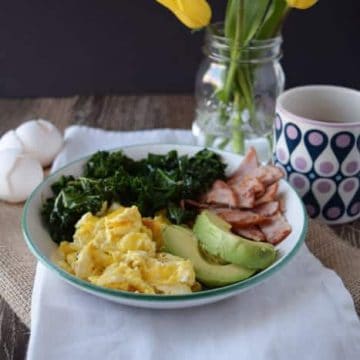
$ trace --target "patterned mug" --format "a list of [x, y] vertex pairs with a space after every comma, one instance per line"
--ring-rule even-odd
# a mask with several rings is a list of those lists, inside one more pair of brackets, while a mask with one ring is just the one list
[[301, 196], [309, 214], [313, 218], [319, 218], [330, 224], [339, 224], [352, 221], [360, 217], [360, 91], [334, 86], [303, 86], [286, 91], [280, 95], [277, 101], [276, 116], [274, 127], [274, 163], [284, 170], [288, 180]]

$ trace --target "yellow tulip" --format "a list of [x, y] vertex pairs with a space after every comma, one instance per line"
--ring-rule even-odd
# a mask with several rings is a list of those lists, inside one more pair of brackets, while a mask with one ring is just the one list
[[192, 29], [199, 29], [204, 27], [208, 25], [210, 21], [211, 17], [211, 9], [209, 5], [206, 0], [155, 0], [159, 3], [167, 8], [184, 24], [188, 27]]
[[316, 4], [319, 1], [317, 0], [286, 0], [289, 7], [300, 9], [304, 10], [309, 8]]

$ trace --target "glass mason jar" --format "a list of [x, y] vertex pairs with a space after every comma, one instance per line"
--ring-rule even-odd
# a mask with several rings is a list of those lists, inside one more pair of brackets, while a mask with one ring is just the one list
[[222, 24], [215, 24], [207, 28], [204, 50], [205, 58], [201, 64], [197, 74], [195, 93], [197, 106], [193, 128], [193, 133], [199, 145], [228, 150], [243, 154], [250, 145], [255, 147], [262, 162], [267, 162], [271, 159], [272, 136], [272, 127], [275, 116], [275, 103], [277, 96], [284, 90], [284, 73], [279, 61], [281, 57], [282, 37], [252, 41], [246, 48], [235, 48], [222, 33]]

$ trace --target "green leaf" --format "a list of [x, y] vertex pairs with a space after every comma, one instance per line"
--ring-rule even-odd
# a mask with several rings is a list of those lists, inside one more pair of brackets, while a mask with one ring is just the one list
[[136, 205], [143, 216], [153, 216], [158, 210], [167, 209], [171, 221], [178, 223], [193, 220], [195, 212], [180, 207], [181, 199], [195, 199], [208, 190], [216, 179], [225, 179], [225, 165], [217, 154], [208, 150], [203, 150], [190, 157], [186, 155], [180, 157], [175, 150], [163, 155], [149, 154], [146, 159], [136, 161], [129, 158], [120, 151], [111, 153], [105, 152], [98, 152], [89, 159], [85, 166], [84, 176], [76, 178], [70, 176], [61, 178], [51, 186], [55, 195], [44, 202], [41, 213], [44, 221], [54, 241], [59, 242], [63, 240], [71, 241], [75, 229], [74, 226], [84, 213], [89, 212], [96, 214], [106, 205], [110, 207], [112, 203], [117, 202], [125, 206]]
[[234, 39], [236, 30], [236, 15], [238, 7], [239, 0], [228, 0], [225, 17], [224, 27], [224, 31], [225, 35], [228, 39]]
[[241, 34], [241, 38], [240, 42], [241, 46], [245, 46], [253, 39], [255, 35], [258, 31], [262, 24], [265, 18], [272, 0], [243, 0], [243, 8], [243, 14], [242, 19], [243, 21]]
[[271, 38], [278, 35], [285, 17], [288, 13], [289, 9], [285, 0], [273, 0], [263, 23], [256, 36], [257, 39], [266, 39]]
[[167, 215], [171, 222], [179, 225], [180, 224], [184, 224], [194, 219], [197, 213], [194, 209], [184, 209], [172, 203], [171, 202], [168, 206], [167, 211]]

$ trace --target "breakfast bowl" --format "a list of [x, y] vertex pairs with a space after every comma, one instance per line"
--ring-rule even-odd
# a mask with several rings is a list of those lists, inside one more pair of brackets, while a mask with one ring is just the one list
[[[45, 200], [52, 196], [51, 185], [63, 176], [79, 176], [83, 174], [85, 164], [89, 160], [90, 156], [75, 161], [54, 172], [43, 181], [33, 192], [25, 204], [21, 224], [24, 238], [29, 248], [36, 258], [49, 270], [68, 283], [85, 292], [119, 303], [132, 306], [161, 309], [182, 308], [201, 305], [218, 301], [238, 294], [260, 284], [282, 269], [297, 252], [303, 243], [307, 232], [307, 216], [302, 203], [295, 190], [284, 180], [279, 180], [278, 195], [282, 200], [283, 214], [293, 230], [285, 239], [275, 245], [276, 253], [276, 259], [270, 266], [258, 272], [244, 280], [220, 287], [214, 288], [206, 288], [201, 291], [175, 295], [163, 294], [146, 294], [115, 289], [97, 285], [77, 277], [66, 271], [60, 266], [56, 256], [58, 245], [53, 241], [41, 215], [41, 209]], [[149, 154], [165, 154], [175, 149], [180, 156], [184, 155], [193, 156], [204, 148], [195, 146], [164, 144], [146, 145], [139, 145], [110, 150], [112, 152], [120, 150], [128, 157], [135, 160], [145, 159]], [[226, 166], [226, 175], [232, 174], [238, 167], [242, 159], [239, 155], [223, 151], [211, 150], [219, 155]]]

